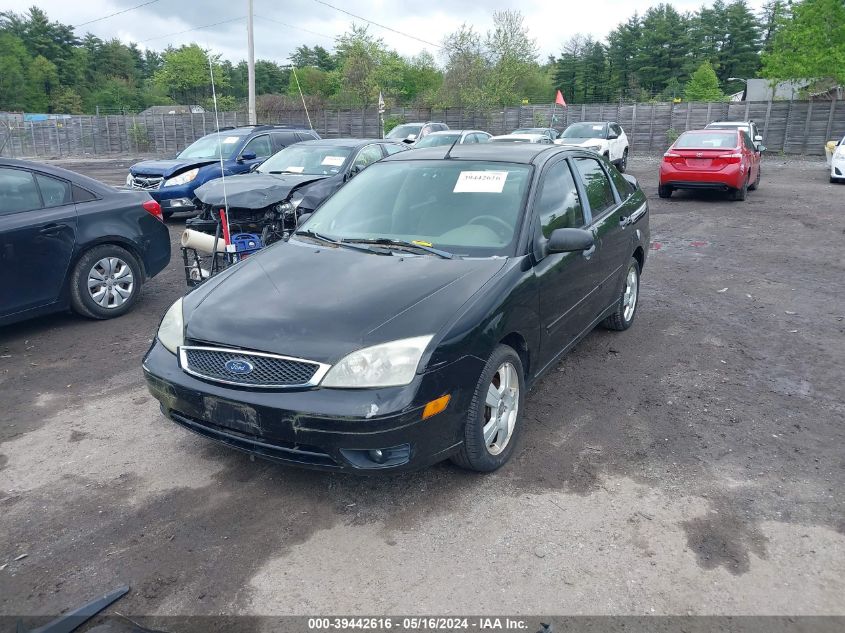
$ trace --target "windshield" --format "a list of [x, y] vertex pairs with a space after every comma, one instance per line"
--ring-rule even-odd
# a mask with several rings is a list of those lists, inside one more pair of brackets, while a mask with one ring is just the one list
[[437, 146], [450, 145], [460, 138], [460, 134], [432, 134], [426, 136], [413, 145], [416, 148], [434, 147]]
[[404, 124], [396, 127], [387, 134], [386, 138], [397, 139], [404, 139], [411, 135], [418, 135], [423, 126], [420, 124]]
[[262, 173], [293, 173], [309, 175], [331, 175], [339, 173], [342, 169], [344, 164], [352, 152], [352, 148], [320, 145], [308, 145], [296, 144], [288, 147], [275, 154], [265, 161], [257, 170]]
[[598, 138], [602, 139], [606, 138], [606, 124], [602, 123], [575, 123], [566, 128], [562, 135], [562, 138]]
[[515, 130], [510, 134], [542, 134], [547, 135], [548, 133], [546, 129], [540, 128], [524, 128]]
[[530, 180], [530, 167], [522, 164], [450, 160], [423, 161], [405, 160], [374, 164], [337, 192], [301, 227], [338, 240], [362, 240], [385, 239], [419, 243], [459, 255], [488, 256], [509, 254], [516, 237]]
[[738, 141], [737, 133], [732, 130], [728, 132], [714, 130], [711, 132], [698, 132], [694, 134], [685, 133], [680, 136], [675, 143], [674, 147], [677, 149], [710, 149], [733, 148], [737, 147]]
[[245, 135], [234, 134], [223, 132], [218, 133], [220, 134], [215, 133], [199, 139], [190, 145], [177, 156], [182, 159], [189, 158], [193, 159], [202, 158], [210, 159], [223, 157], [225, 159], [231, 158]]

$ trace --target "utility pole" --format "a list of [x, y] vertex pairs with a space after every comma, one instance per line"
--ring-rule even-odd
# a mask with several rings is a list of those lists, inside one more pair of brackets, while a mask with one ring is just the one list
[[248, 10], [247, 30], [248, 40], [248, 124], [253, 125], [257, 124], [256, 113], [255, 76], [254, 44], [253, 29], [253, 0], [247, 0]]

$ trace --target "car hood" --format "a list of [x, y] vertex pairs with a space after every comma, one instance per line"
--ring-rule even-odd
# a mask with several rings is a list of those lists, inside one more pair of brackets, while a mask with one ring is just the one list
[[437, 333], [455, 317], [462, 306], [501, 270], [507, 260], [503, 258], [477, 259], [443, 259], [433, 256], [381, 256], [343, 248], [325, 247], [295, 241], [278, 243], [206, 282], [184, 298], [185, 336], [189, 340], [287, 355], [332, 364], [356, 349], [392, 340]]
[[326, 176], [287, 174], [278, 174], [248, 173], [209, 181], [195, 190], [195, 195], [201, 202], [214, 206], [228, 204], [230, 208], [253, 209], [260, 209], [287, 199], [291, 192], [307, 184], [323, 180]]
[[161, 176], [167, 178], [178, 172], [191, 168], [200, 167], [217, 162], [215, 159], [172, 159], [168, 160], [155, 160], [143, 161], [135, 164], [130, 167], [130, 172], [134, 175]]
[[560, 142], [560, 144], [573, 145], [593, 145], [605, 143], [607, 139], [593, 138], [574, 138], [559, 138], [555, 140]]

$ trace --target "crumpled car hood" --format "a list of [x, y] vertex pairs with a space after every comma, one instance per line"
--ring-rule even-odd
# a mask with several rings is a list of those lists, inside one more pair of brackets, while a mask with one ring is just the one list
[[223, 206], [226, 202], [230, 208], [234, 208], [258, 210], [287, 199], [294, 190], [307, 184], [323, 180], [326, 176], [314, 175], [249, 173], [209, 181], [196, 189], [195, 195], [201, 202], [214, 206]]

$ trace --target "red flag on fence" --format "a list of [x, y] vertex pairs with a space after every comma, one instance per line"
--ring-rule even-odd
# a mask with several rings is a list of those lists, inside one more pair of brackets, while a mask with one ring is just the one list
[[565, 106], [567, 105], [562, 94], [560, 90], [557, 90], [556, 99], [555, 98], [555, 103], [560, 105]]

